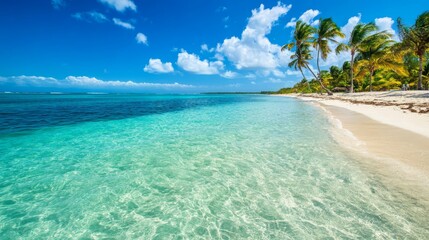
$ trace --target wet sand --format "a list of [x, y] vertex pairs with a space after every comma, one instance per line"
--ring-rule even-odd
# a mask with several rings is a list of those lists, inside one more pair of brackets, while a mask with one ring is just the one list
[[[384, 181], [388, 181], [405, 193], [416, 197], [423, 200], [429, 207], [429, 138], [409, 131], [376, 121], [362, 114], [339, 107], [321, 104], [322, 107], [337, 120], [340, 122], [340, 126], [350, 132], [353, 138], [341, 136], [337, 138], [339, 142], [348, 146], [354, 151], [359, 152], [363, 157], [364, 164], [370, 171], [374, 171], [382, 176]], [[360, 144], [354, 144], [353, 141], [359, 141]]]

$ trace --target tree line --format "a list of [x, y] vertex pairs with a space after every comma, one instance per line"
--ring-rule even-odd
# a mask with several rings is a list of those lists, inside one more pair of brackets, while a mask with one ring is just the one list
[[[404, 88], [420, 90], [428, 89], [429, 81], [429, 10], [420, 15], [412, 26], [405, 26], [401, 19], [397, 18], [397, 25], [399, 33], [399, 41], [394, 41], [392, 34], [386, 31], [380, 31], [374, 23], [358, 23], [353, 29], [345, 43], [340, 40], [346, 37], [332, 18], [320, 19], [318, 26], [314, 27], [302, 21], [297, 21], [293, 36], [293, 41], [282, 46], [282, 51], [288, 50], [293, 52], [289, 66], [300, 72], [303, 78], [291, 88], [283, 88], [277, 93], [285, 93], [300, 92], [304, 93], [319, 92], [325, 92], [330, 95], [334, 92], [376, 91], [391, 90]], [[350, 60], [345, 62], [341, 67], [332, 66], [327, 70], [320, 70], [320, 60], [327, 60], [329, 54], [333, 51], [337, 54], [344, 52], [350, 53]], [[305, 68], [311, 73], [313, 79], [307, 79], [304, 73]], [[309, 64], [315, 55], [316, 70]]]

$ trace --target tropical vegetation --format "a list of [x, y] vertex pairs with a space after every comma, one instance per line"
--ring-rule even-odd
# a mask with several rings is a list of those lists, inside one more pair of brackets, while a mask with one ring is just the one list
[[[333, 92], [354, 92], [405, 89], [403, 88], [420, 90], [429, 88], [429, 10], [420, 15], [412, 26], [405, 26], [399, 17], [397, 23], [400, 38], [395, 40], [393, 35], [385, 31], [380, 31], [374, 23], [358, 23], [351, 32], [344, 43], [341, 40], [345, 35], [331, 18], [320, 19], [318, 26], [314, 27], [302, 21], [297, 21], [293, 37], [293, 41], [282, 46], [282, 51], [289, 50], [293, 52], [289, 66], [301, 72], [302, 80], [290, 88], [283, 88], [277, 93], [296, 93], [325, 92], [329, 94]], [[320, 60], [326, 60], [335, 47], [335, 54], [343, 52], [349, 53], [351, 59], [340, 66], [332, 66], [325, 70], [321, 70]], [[314, 55], [317, 69], [314, 69], [310, 63]], [[303, 70], [308, 70], [313, 78], [307, 79]]]

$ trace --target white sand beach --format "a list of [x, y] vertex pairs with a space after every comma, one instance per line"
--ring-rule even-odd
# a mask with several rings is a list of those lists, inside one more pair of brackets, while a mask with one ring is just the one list
[[[305, 101], [310, 101], [320, 106], [330, 114], [334, 119], [339, 121], [340, 127], [351, 133], [353, 138], [360, 143], [354, 149], [364, 155], [369, 154], [379, 161], [364, 163], [373, 170], [387, 175], [389, 180], [395, 182], [394, 185], [399, 186], [414, 195], [422, 195], [429, 202], [429, 155], [429, 113], [425, 110], [429, 109], [429, 91], [395, 91], [393, 92], [380, 92], [345, 94], [336, 94], [332, 96], [312, 94], [277, 95], [295, 97]], [[350, 139], [343, 139], [345, 144], [350, 144]]]
[[389, 92], [373, 92], [346, 94], [336, 94], [331, 96], [315, 94], [301, 95], [294, 95], [301, 99], [313, 101], [329, 106], [334, 106], [344, 108], [364, 115], [376, 121], [413, 132], [429, 138], [429, 91], [393, 91]]

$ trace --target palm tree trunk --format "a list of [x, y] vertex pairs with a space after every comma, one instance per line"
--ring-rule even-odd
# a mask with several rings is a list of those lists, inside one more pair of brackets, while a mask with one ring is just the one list
[[318, 81], [322, 88], [323, 89], [327, 92], [328, 95], [333, 95], [333, 94], [330, 90], [325, 87], [321, 80], [321, 79], [318, 78], [308, 65], [306, 65], [306, 67]]
[[351, 84], [350, 89], [350, 93], [353, 93], [354, 91], [353, 76], [353, 67], [354, 57], [354, 53], [352, 50], [351, 55], [351, 60], [350, 65], [351, 67], [350, 72]]
[[306, 78], [303, 72], [301, 67], [299, 67], [299, 69], [302, 75], [304, 80], [306, 80]]
[[304, 80], [306, 80], [307, 85], [308, 87], [308, 89], [311, 93], [311, 89], [310, 84], [307, 80], [303, 72], [301, 67], [298, 67], [302, 75]]
[[318, 80], [322, 87], [328, 94], [329, 95], [333, 95], [332, 92], [331, 92], [325, 87], [324, 86], [322, 82], [321, 76], [321, 72], [319, 63], [320, 59], [320, 46], [317, 51], [317, 60], [318, 76]]
[[369, 78], [370, 82], [370, 92], [372, 92], [372, 79], [374, 71], [372, 68], [370, 71], [370, 80]]
[[423, 55], [420, 55], [419, 58], [419, 72], [418, 87], [417, 86], [418, 90], [423, 90], [422, 81], [423, 65]]
[[319, 77], [321, 72], [319, 63], [320, 57], [320, 46], [317, 51], [317, 66], [319, 74]]

